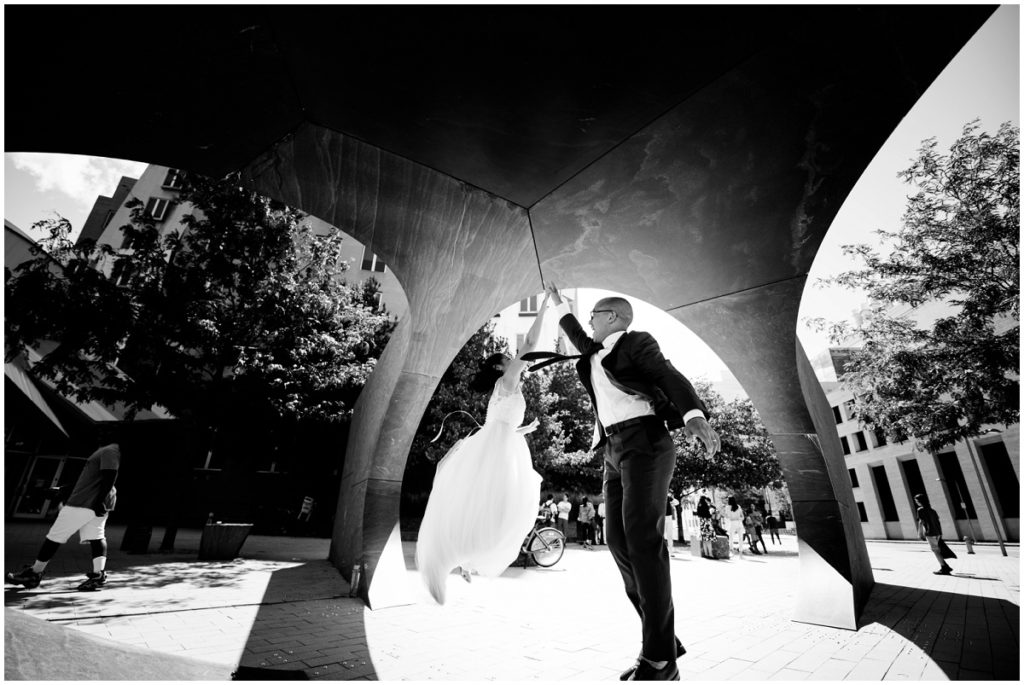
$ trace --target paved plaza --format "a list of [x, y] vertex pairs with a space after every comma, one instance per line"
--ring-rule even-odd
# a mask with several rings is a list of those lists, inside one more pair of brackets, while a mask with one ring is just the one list
[[[73, 591], [89, 566], [88, 546], [70, 543], [60, 550], [40, 588], [5, 592], [5, 677], [13, 679], [85, 679], [229, 679], [240, 665], [329, 680], [612, 680], [634, 660], [639, 648], [639, 622], [626, 600], [607, 548], [586, 551], [571, 543], [562, 561], [552, 569], [511, 568], [498, 579], [450, 577], [448, 604], [436, 606], [410, 570], [405, 589], [410, 604], [372, 611], [348, 596], [348, 584], [326, 560], [328, 539], [249, 536], [239, 559], [229, 562], [197, 562], [199, 531], [180, 531], [175, 552], [129, 555], [117, 551], [124, 528], [112, 529], [108, 587], [96, 594]], [[678, 663], [683, 680], [1019, 680], [1019, 546], [1010, 546], [1004, 559], [996, 546], [977, 546], [974, 556], [955, 543], [954, 576], [933, 576], [935, 561], [924, 542], [867, 542], [876, 584], [857, 632], [798, 623], [790, 619], [800, 581], [795, 538], [790, 535], [764, 555], [716, 561], [694, 558], [686, 547], [672, 560], [677, 632], [689, 652]], [[32, 558], [47, 528], [43, 524], [7, 523], [5, 531], [5, 563], [8, 570]], [[78, 652], [114, 653], [107, 672], [86, 667]], [[406, 565], [410, 567], [415, 544], [405, 542]]]

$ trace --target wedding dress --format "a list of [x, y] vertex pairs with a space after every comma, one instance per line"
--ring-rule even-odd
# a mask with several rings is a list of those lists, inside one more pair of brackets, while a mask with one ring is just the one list
[[524, 437], [514, 430], [523, 423], [526, 404], [519, 387], [509, 393], [499, 379], [489, 400], [485, 422], [479, 431], [457, 442], [438, 464], [431, 492], [420, 528], [416, 550], [417, 567], [430, 593], [439, 604], [444, 604], [447, 578], [454, 568], [472, 569], [482, 576], [497, 576], [516, 560], [524, 539], [535, 522], [542, 478], [533, 468], [530, 451]]

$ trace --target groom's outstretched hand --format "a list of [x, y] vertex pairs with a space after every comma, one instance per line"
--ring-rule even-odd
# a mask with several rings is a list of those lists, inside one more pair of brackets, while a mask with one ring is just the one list
[[686, 424], [687, 433], [696, 436], [704, 445], [707, 451], [707, 456], [711, 457], [719, 451], [720, 447], [720, 439], [717, 433], [710, 425], [706, 418], [697, 416], [690, 419]]

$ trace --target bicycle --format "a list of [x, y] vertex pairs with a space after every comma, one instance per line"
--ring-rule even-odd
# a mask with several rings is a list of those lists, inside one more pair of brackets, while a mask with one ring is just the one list
[[535, 526], [526, 537], [520, 551], [520, 556], [522, 560], [522, 565], [525, 569], [531, 559], [536, 565], [547, 568], [555, 565], [562, 558], [565, 548], [565, 536], [555, 528]]

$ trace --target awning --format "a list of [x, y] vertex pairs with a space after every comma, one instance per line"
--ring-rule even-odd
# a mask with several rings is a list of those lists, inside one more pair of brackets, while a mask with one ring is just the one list
[[[123, 421], [128, 413], [124, 404], [120, 402], [108, 405], [96, 400], [81, 401], [73, 397], [69, 397], [62, 394], [62, 398], [77, 408], [91, 420], [97, 422], [112, 422]], [[161, 406], [155, 405], [148, 410], [144, 409], [136, 413], [134, 420], [170, 419], [174, 418]], [[26, 350], [28, 361], [30, 367], [40, 361], [41, 355], [29, 346]], [[37, 380], [55, 392], [59, 392], [54, 384], [43, 378]]]
[[13, 382], [46, 417], [67, 437], [68, 434], [31, 379], [25, 371], [16, 364], [11, 362], [5, 362], [5, 376]]

